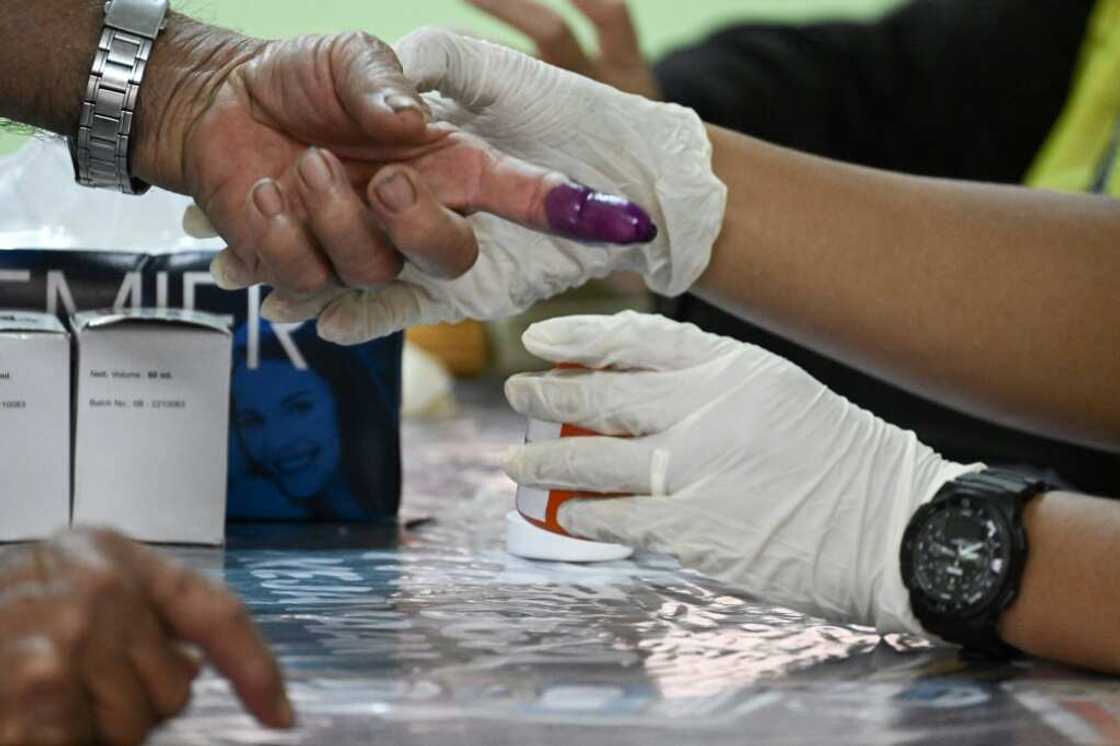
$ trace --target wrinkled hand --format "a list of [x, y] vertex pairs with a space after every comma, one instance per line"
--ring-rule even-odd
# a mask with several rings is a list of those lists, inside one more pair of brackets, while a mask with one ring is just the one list
[[471, 5], [522, 32], [535, 43], [538, 55], [543, 61], [624, 91], [656, 100], [663, 98], [660, 87], [641, 50], [639, 38], [626, 0], [569, 0], [590, 22], [598, 35], [599, 57], [589, 55], [583, 48], [563, 16], [551, 7], [535, 0], [467, 0]]
[[[448, 126], [427, 127], [427, 112], [389, 47], [368, 34], [353, 33], [269, 42], [242, 39], [215, 62], [200, 63], [203, 72], [185, 75], [165, 59], [152, 62], [156, 90], [175, 83], [182, 91], [161, 104], [157, 94], [151, 106], [164, 112], [165, 137], [144, 139], [138, 148], [138, 163], [152, 165], [154, 182], [192, 195], [210, 223], [230, 245], [214, 264], [215, 279], [228, 290], [263, 281], [296, 298], [338, 287], [377, 287], [397, 278], [405, 258], [439, 278], [461, 275], [475, 263], [479, 247], [464, 214], [484, 210], [538, 230], [572, 231], [550, 219], [546, 204], [555, 188], [570, 184], [566, 176], [510, 158]], [[609, 235], [606, 240], [634, 241], [642, 238], [635, 232], [625, 236]]]
[[684, 565], [736, 585], [760, 599], [839, 622], [875, 626], [882, 632], [925, 634], [912, 613], [901, 576], [899, 554], [906, 523], [919, 505], [931, 499], [942, 484], [973, 468], [946, 461], [907, 431], [898, 429], [832, 392], [795, 365], [764, 350], [658, 317], [627, 312], [613, 317], [567, 317], [530, 327], [523, 340], [531, 353], [554, 363], [575, 363], [591, 369], [516, 376], [507, 383], [507, 397], [518, 412], [540, 420], [569, 423], [614, 437], [589, 437], [530, 444], [515, 452], [506, 469], [523, 486], [637, 496], [571, 501], [559, 509], [560, 525], [577, 536], [673, 553]]
[[138, 744], [162, 721], [180, 713], [189, 701], [191, 684], [201, 664], [181, 643], [194, 644], [232, 683], [248, 709], [266, 725], [287, 728], [293, 719], [280, 672], [241, 604], [229, 593], [156, 552], [106, 531], [75, 531], [37, 545], [5, 550], [0, 556], [0, 732], [0, 745], [89, 743]]
[[[620, 188], [632, 203], [592, 196], [564, 187], [549, 193], [562, 195], [548, 212], [562, 224], [588, 223], [610, 233], [616, 224], [649, 240], [626, 245], [588, 244], [531, 231], [492, 215], [480, 214], [470, 218], [481, 246], [477, 264], [459, 279], [440, 279], [409, 263], [395, 282], [368, 290], [330, 291], [304, 298], [274, 293], [261, 310], [272, 321], [295, 322], [318, 316], [320, 335], [338, 343], [358, 343], [419, 324], [475, 319], [486, 320], [511, 316], [560, 292], [620, 270], [639, 272], [650, 289], [669, 295], [684, 293], [706, 268], [714, 241], [722, 228], [726, 189], [712, 171], [711, 146], [704, 126], [693, 112], [620, 92], [506, 48], [439, 30], [422, 30], [396, 45], [408, 77], [422, 90], [435, 120], [452, 126], [457, 136], [480, 139], [507, 156], [569, 175], [578, 182], [606, 189]], [[658, 231], [634, 208], [635, 203], [648, 210]], [[426, 175], [438, 181], [438, 170]]]

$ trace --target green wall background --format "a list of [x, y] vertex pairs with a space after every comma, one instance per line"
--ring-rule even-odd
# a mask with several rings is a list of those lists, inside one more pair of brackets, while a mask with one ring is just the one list
[[[421, 26], [436, 25], [471, 31], [513, 45], [525, 47], [523, 38], [459, 0], [174, 0], [172, 6], [201, 19], [264, 37], [280, 37], [303, 33], [321, 33], [362, 28], [388, 40], [394, 40]], [[698, 36], [713, 27], [733, 20], [764, 19], [799, 21], [827, 16], [857, 18], [872, 18], [900, 1], [894, 0], [631, 0], [631, 6], [642, 35], [644, 47], [653, 55]], [[543, 0], [567, 13], [582, 37], [588, 40], [592, 36], [577, 14], [564, 0]], [[0, 134], [0, 153], [12, 152], [24, 139], [8, 131]]]

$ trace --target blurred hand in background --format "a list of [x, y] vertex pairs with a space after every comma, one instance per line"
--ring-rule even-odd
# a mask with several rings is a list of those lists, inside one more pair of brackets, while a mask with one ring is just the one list
[[64, 533], [49, 541], [4, 550], [0, 565], [0, 744], [91, 743], [138, 744], [163, 721], [179, 714], [188, 704], [192, 682], [201, 670], [198, 656], [180, 646], [185, 643], [196, 646], [230, 681], [248, 710], [263, 723], [276, 727], [291, 727], [294, 718], [280, 671], [240, 601], [227, 590], [157, 552], [109, 531], [80, 530]]
[[599, 56], [590, 55], [582, 46], [563, 15], [547, 5], [535, 0], [466, 0], [473, 6], [527, 35], [536, 44], [538, 56], [544, 61], [627, 92], [641, 95], [654, 100], [661, 100], [662, 93], [650, 65], [642, 54], [639, 36], [630, 13], [626, 0], [569, 0], [588, 19], [596, 31], [599, 45]]

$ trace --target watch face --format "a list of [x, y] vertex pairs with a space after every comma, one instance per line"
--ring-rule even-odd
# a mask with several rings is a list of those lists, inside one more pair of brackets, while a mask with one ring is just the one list
[[913, 560], [913, 582], [923, 591], [932, 607], [939, 612], [957, 614], [985, 606], [1000, 590], [1010, 562], [1010, 545], [1007, 526], [1001, 516], [987, 506], [965, 497], [942, 504], [919, 529], [914, 539]]

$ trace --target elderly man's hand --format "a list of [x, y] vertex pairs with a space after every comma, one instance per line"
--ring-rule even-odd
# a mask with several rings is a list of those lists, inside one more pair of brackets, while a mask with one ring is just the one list
[[426, 107], [404, 76], [393, 50], [369, 34], [353, 33], [264, 42], [201, 26], [176, 16], [153, 58], [141, 108], [134, 162], [137, 175], [161, 186], [192, 195], [214, 228], [230, 245], [214, 264], [215, 278], [227, 290], [264, 282], [297, 299], [343, 287], [377, 288], [397, 279], [406, 258], [432, 277], [458, 277], [474, 265], [480, 249], [466, 214], [485, 211], [537, 230], [617, 243], [648, 241], [642, 226], [629, 225], [632, 208], [618, 200], [616, 221], [630, 232], [584, 235], [546, 204], [552, 192], [586, 197], [564, 175], [503, 154], [446, 124], [429, 126]]
[[230, 680], [249, 710], [268, 726], [289, 727], [294, 719], [280, 672], [241, 604], [228, 592], [156, 552], [106, 531], [75, 531], [44, 543], [0, 553], [0, 723], [0, 744], [81, 743], [137, 744], [158, 724], [184, 710], [201, 663], [182, 645], [192, 643]]

